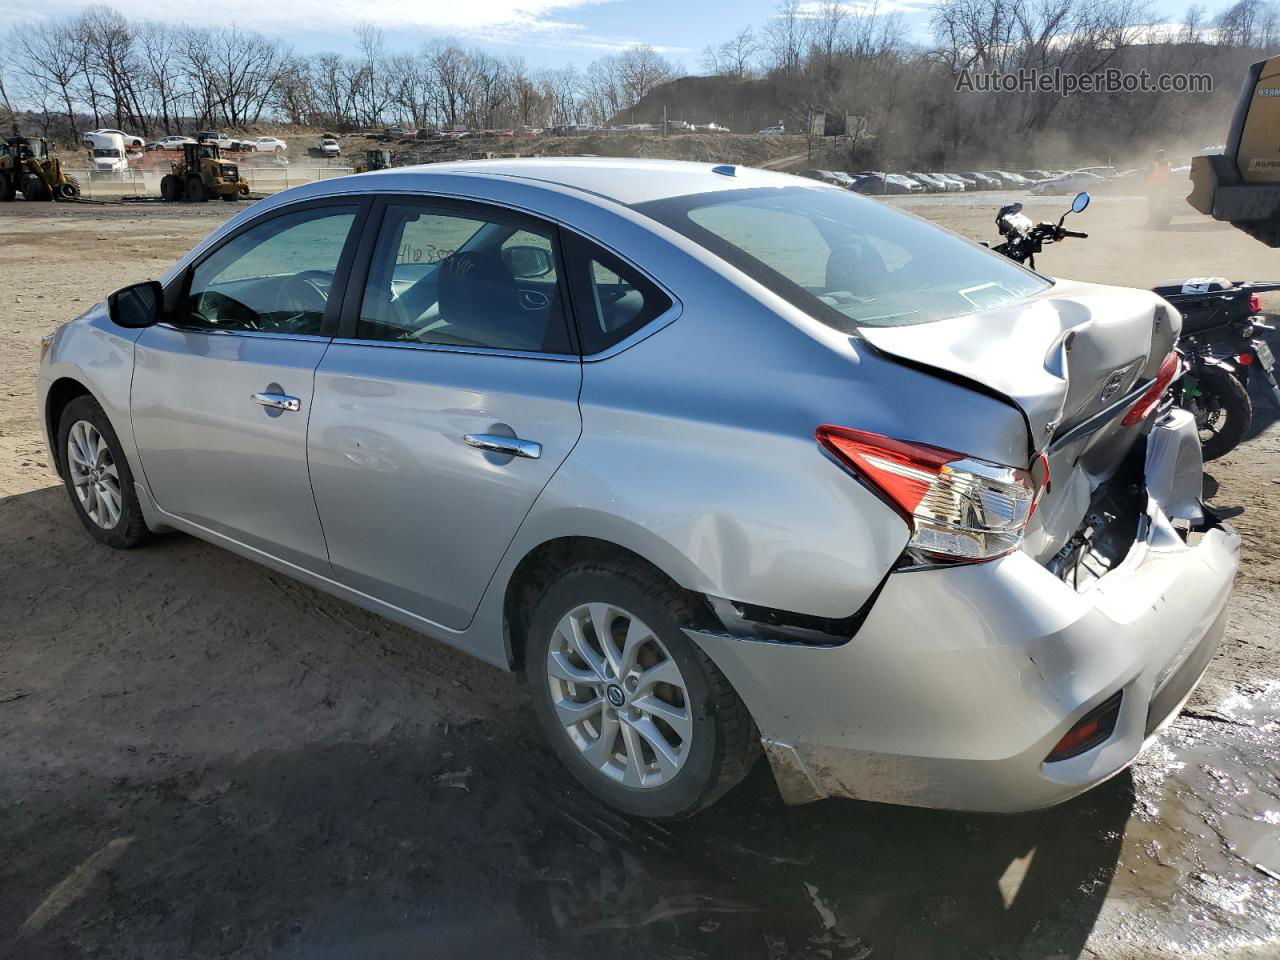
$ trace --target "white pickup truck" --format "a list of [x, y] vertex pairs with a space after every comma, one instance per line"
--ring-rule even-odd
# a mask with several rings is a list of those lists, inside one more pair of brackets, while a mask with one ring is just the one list
[[242, 149], [241, 141], [231, 137], [224, 132], [218, 131], [201, 131], [196, 134], [196, 142], [213, 144], [225, 151], [238, 151]]

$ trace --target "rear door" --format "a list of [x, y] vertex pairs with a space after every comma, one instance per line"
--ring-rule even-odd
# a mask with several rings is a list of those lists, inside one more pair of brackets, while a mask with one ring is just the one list
[[306, 432], [312, 405], [314, 372], [335, 330], [345, 275], [353, 256], [360, 201], [347, 200], [289, 207], [254, 221], [199, 259], [179, 282], [183, 285], [170, 321], [145, 330], [137, 341], [131, 403], [133, 429], [148, 484], [159, 506], [169, 513], [310, 570], [329, 574], [324, 539], [311, 493], [306, 460]]
[[451, 629], [466, 628], [493, 573], [532, 504], [580, 436], [581, 361], [570, 334], [557, 230], [553, 226], [492, 206], [424, 198], [389, 198], [377, 208], [370, 225], [372, 253], [363, 275], [354, 275], [343, 327], [318, 368], [309, 439], [310, 476], [336, 577], [359, 591]]

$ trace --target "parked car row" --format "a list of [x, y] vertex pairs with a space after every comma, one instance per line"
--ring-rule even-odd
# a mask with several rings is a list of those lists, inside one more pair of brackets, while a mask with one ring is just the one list
[[[469, 130], [442, 130], [430, 128], [415, 129], [395, 125], [367, 135], [381, 142], [420, 140], [451, 140], [497, 138], [528, 138], [542, 136], [568, 136], [610, 134], [655, 134], [663, 132], [663, 123], [633, 123], [610, 125], [580, 124], [564, 124], [547, 127], [524, 126], [512, 128]], [[668, 119], [665, 125], [667, 133], [729, 133], [731, 128], [712, 122], [704, 123]], [[774, 135], [784, 133], [783, 127], [766, 128], [759, 133]]]
[[261, 136], [243, 139], [233, 138], [224, 133], [216, 131], [201, 131], [194, 137], [179, 135], [172, 135], [145, 143], [145, 150], [150, 151], [170, 150], [181, 151], [186, 143], [211, 143], [216, 145], [222, 150], [233, 152], [271, 152], [280, 154], [288, 151], [288, 145], [283, 139], [267, 136]]
[[1133, 175], [1134, 171], [1119, 171], [1111, 167], [1090, 167], [1073, 171], [1042, 169], [1031, 169], [1018, 172], [995, 170], [956, 173], [918, 172], [912, 171], [898, 174], [875, 171], [867, 171], [851, 174], [838, 171], [812, 169], [800, 171], [798, 175], [845, 187], [863, 194], [888, 195], [993, 190], [1025, 190], [1037, 195], [1070, 195], [1095, 189], [1104, 181], [1121, 179]]

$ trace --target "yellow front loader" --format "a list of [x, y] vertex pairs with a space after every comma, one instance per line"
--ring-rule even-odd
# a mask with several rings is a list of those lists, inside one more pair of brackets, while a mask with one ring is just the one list
[[167, 201], [189, 200], [202, 203], [216, 196], [226, 201], [236, 201], [249, 194], [249, 183], [239, 176], [237, 164], [223, 161], [216, 143], [185, 143], [183, 159], [171, 163], [171, 172], [162, 178], [160, 186], [162, 197]]
[[48, 140], [40, 137], [15, 136], [0, 142], [0, 201], [12, 201], [19, 192], [26, 200], [70, 200], [80, 197], [79, 182], [66, 175], [62, 168], [60, 159], [50, 154]]
[[1243, 86], [1223, 153], [1193, 157], [1191, 170], [1192, 190], [1187, 201], [1198, 211], [1230, 223], [1271, 247], [1280, 246], [1280, 55], [1252, 65]]

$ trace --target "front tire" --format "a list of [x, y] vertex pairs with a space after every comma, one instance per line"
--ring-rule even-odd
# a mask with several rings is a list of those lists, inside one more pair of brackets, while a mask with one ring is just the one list
[[44, 200], [48, 198], [43, 181], [33, 173], [25, 173], [22, 178], [20, 184], [20, 189], [25, 201], [31, 201]]
[[528, 630], [527, 665], [535, 712], [556, 754], [575, 778], [594, 795], [623, 813], [657, 819], [685, 818], [712, 804], [744, 777], [760, 754], [759, 734], [744, 704], [711, 660], [683, 634], [683, 627], [699, 619], [687, 596], [638, 562], [582, 562], [565, 570], [546, 587], [534, 607]]
[[138, 545], [149, 535], [134, 488], [132, 475], [116, 434], [102, 407], [92, 397], [80, 396], [68, 403], [61, 416], [57, 435], [59, 453], [63, 460], [64, 482], [74, 510], [90, 535], [100, 542], [118, 549], [126, 549]]
[[1198, 392], [1192, 408], [1200, 432], [1203, 460], [1209, 461], [1219, 458], [1233, 449], [1244, 439], [1251, 425], [1252, 405], [1246, 388], [1232, 372], [1219, 366], [1204, 365], [1195, 373]]

